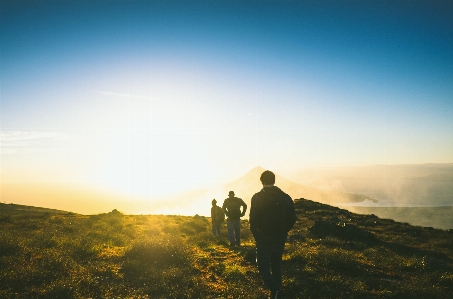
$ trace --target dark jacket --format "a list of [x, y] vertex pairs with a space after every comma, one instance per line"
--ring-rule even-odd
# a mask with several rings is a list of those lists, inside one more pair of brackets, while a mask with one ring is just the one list
[[249, 223], [250, 223], [250, 228], [257, 244], [284, 244], [287, 238], [287, 234], [293, 226], [297, 219], [294, 204], [290, 196], [277, 187], [273, 186], [271, 187], [266, 187], [252, 197], [251, 203]]
[[[235, 220], [240, 219], [240, 217], [244, 216], [247, 209], [247, 205], [246, 204], [241, 198], [235, 197], [229, 197], [227, 198], [226, 198], [223, 204], [222, 208], [226, 216], [231, 220]], [[241, 211], [241, 207], [243, 208], [242, 213]]]

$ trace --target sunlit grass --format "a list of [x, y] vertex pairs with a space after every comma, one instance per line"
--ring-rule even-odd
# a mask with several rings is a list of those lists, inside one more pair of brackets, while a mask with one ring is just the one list
[[[247, 221], [242, 222], [242, 247], [229, 249], [225, 225], [221, 239], [210, 233], [210, 219], [204, 217], [124, 215], [117, 211], [106, 214], [87, 216], [64, 213], [22, 213], [0, 215], [0, 298], [128, 298], [265, 298], [269, 294], [264, 288], [255, 263], [255, 248]], [[289, 298], [453, 298], [453, 274], [452, 233], [440, 230], [429, 230], [371, 216], [358, 215], [327, 206], [303, 200], [295, 202], [299, 219], [290, 234], [283, 259], [284, 290]], [[331, 220], [346, 222], [374, 235], [377, 240], [361, 239], [331, 235], [320, 237], [310, 232], [310, 227], [318, 220]]]

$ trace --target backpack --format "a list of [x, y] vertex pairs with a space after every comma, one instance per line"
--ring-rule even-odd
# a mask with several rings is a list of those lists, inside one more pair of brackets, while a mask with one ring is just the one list
[[274, 236], [277, 235], [281, 235], [286, 233], [287, 221], [286, 216], [287, 218], [287, 208], [285, 203], [282, 197], [275, 197], [273, 198], [266, 198], [267, 204], [267, 213], [266, 221], [265, 225], [269, 234]]
[[292, 227], [296, 220], [291, 203], [292, 199], [286, 194], [276, 187], [265, 192], [263, 191], [257, 194], [259, 201], [260, 219], [257, 219], [257, 227], [266, 234], [262, 236], [267, 240], [265, 241], [285, 240], [288, 232]]
[[227, 213], [228, 217], [232, 219], [238, 219], [241, 217], [241, 213], [242, 214], [240, 209], [242, 205], [242, 201], [241, 199], [236, 197], [231, 197], [233, 198], [227, 198], [226, 207], [228, 212]]

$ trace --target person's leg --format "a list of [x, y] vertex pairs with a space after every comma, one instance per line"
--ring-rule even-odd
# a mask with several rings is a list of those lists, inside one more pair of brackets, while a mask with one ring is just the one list
[[257, 259], [258, 269], [261, 276], [266, 287], [270, 289], [273, 294], [281, 288], [271, 272], [272, 252], [270, 246], [262, 245], [258, 244], [256, 245], [257, 255]]
[[216, 232], [217, 236], [220, 236], [221, 234], [221, 223], [217, 223], [219, 224], [216, 224]]
[[284, 249], [284, 244], [275, 246], [272, 249], [270, 264], [272, 275], [278, 288], [278, 290], [280, 290], [282, 286], [282, 274], [281, 269], [282, 257]]
[[239, 246], [241, 245], [240, 240], [240, 233], [241, 225], [240, 220], [239, 218], [236, 222], [235, 227], [235, 243], [238, 247]]
[[227, 224], [228, 236], [230, 244], [230, 246], [235, 245], [234, 227], [234, 221], [231, 220], [227, 220]]

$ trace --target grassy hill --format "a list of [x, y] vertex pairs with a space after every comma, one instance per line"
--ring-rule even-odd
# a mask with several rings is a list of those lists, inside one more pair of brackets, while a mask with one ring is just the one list
[[[48, 211], [32, 213], [20, 211], [5, 213], [2, 204], [0, 218], [0, 298], [213, 298], [267, 298], [268, 292], [264, 289], [256, 267], [254, 245], [247, 221], [242, 222], [243, 247], [231, 250], [227, 246], [226, 236], [217, 239], [210, 232], [210, 219], [201, 216], [125, 215], [115, 210], [110, 213], [90, 216]], [[359, 215], [337, 208], [304, 199], [295, 200], [299, 220], [290, 234], [284, 258], [284, 281], [286, 298], [453, 298], [453, 235], [450, 231], [421, 228], [370, 215]]]
[[0, 215], [4, 215], [9, 214], [13, 215], [22, 214], [37, 214], [42, 215], [43, 213], [54, 214], [52, 215], [61, 214], [72, 214], [69, 212], [67, 212], [59, 210], [39, 207], [30, 206], [14, 204], [10, 203], [11, 204], [0, 203]]

